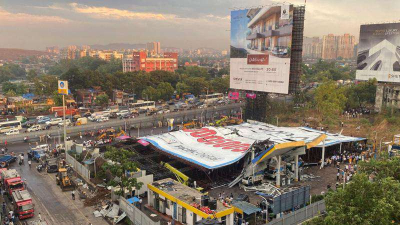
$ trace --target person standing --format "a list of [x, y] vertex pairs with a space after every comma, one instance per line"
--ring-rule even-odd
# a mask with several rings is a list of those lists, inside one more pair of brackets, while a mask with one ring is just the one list
[[38, 216], [39, 222], [43, 222], [42, 221], [41, 213], [39, 211]]
[[340, 174], [341, 173], [337, 172], [337, 181], [341, 180], [340, 179]]
[[72, 196], [72, 200], [75, 200], [75, 190], [73, 190], [71, 194]]

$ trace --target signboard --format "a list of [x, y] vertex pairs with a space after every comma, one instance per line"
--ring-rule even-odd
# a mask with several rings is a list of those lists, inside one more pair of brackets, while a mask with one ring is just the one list
[[[314, 130], [309, 128], [295, 127], [278, 127], [264, 123], [258, 122], [244, 123], [243, 124], [223, 127], [204, 127], [200, 129], [190, 130], [183, 130], [157, 135], [145, 137], [141, 139], [150, 143], [162, 151], [208, 169], [213, 169], [223, 167], [235, 163], [245, 156], [250, 146], [256, 141], [262, 141], [269, 139], [277, 143], [284, 143], [296, 141], [304, 141], [307, 143], [312, 141], [325, 132]], [[364, 139], [333, 134], [328, 134], [325, 145], [328, 146], [345, 142], [358, 141]], [[321, 142], [318, 147], [322, 146]]]
[[230, 88], [235, 89], [287, 94], [288, 94], [289, 88], [290, 62], [293, 24], [293, 5], [275, 5], [259, 8], [231, 11], [231, 41], [230, 74]]
[[63, 81], [59, 80], [58, 83], [58, 93], [64, 95], [68, 95], [68, 81]]
[[400, 82], [400, 23], [393, 23], [389, 24], [384, 24], [362, 25], [360, 29], [360, 42], [358, 46], [357, 66], [356, 79], [361, 80], [367, 80], [374, 78], [381, 82]]

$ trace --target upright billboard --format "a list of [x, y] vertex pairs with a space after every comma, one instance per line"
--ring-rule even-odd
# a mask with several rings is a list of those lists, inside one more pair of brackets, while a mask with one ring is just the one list
[[230, 64], [230, 88], [235, 89], [275, 93], [288, 94], [289, 90], [289, 81], [291, 52], [293, 21], [293, 5], [275, 5], [258, 8], [231, 11], [231, 31]]
[[400, 23], [393, 23], [389, 24], [384, 24], [362, 25], [360, 29], [360, 40], [358, 48], [357, 65], [356, 79], [361, 80], [367, 80], [374, 78], [381, 82], [400, 82]]

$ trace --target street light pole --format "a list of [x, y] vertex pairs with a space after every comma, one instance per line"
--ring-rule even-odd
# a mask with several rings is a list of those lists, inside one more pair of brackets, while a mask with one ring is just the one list
[[62, 97], [63, 95], [63, 125], [64, 129], [63, 127], [64, 131], [63, 129], [64, 133], [64, 147], [66, 152], [67, 152], [66, 141], [67, 140], [66, 137], [66, 121], [65, 112], [66, 114], [65, 107], [65, 96], [63, 93]]

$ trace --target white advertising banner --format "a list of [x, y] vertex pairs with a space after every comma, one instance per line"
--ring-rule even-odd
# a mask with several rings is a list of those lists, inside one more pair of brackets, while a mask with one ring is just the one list
[[[233, 164], [245, 156], [250, 146], [256, 141], [263, 141], [268, 139], [276, 143], [283, 143], [295, 141], [303, 141], [307, 143], [312, 141], [325, 132], [314, 130], [309, 128], [297, 127], [292, 128], [288, 127], [279, 127], [259, 122], [252, 122], [238, 125], [223, 127], [204, 127], [200, 129], [175, 131], [163, 134], [145, 137], [141, 139], [150, 143], [160, 150], [172, 155], [183, 159], [187, 161], [201, 166], [208, 169], [214, 169]], [[359, 141], [364, 139], [333, 134], [327, 134], [325, 145], [328, 146], [345, 142]], [[322, 148], [322, 142], [317, 146]]]
[[400, 23], [392, 23], [390, 24], [382, 24], [362, 25], [360, 29], [360, 42], [358, 48], [356, 79], [361, 80], [367, 80], [375, 78], [380, 82], [400, 82]]
[[276, 5], [259, 8], [231, 11], [231, 25], [230, 88], [235, 89], [287, 94], [289, 90], [290, 63], [293, 23], [293, 5], [285, 5], [279, 6]]

